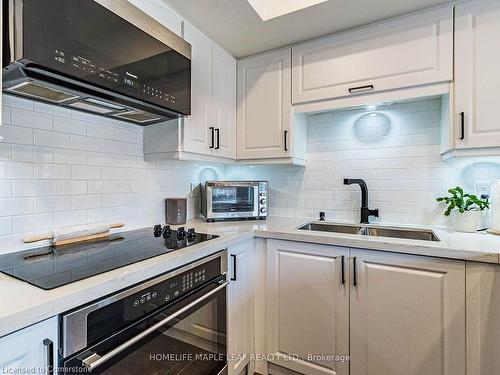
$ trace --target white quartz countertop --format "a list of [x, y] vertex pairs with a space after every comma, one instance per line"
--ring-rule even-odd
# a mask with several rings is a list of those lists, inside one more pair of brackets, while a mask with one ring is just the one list
[[431, 228], [439, 238], [440, 242], [423, 241], [323, 232], [306, 231], [295, 229], [300, 225], [310, 221], [303, 218], [286, 218], [274, 217], [264, 221], [240, 221], [213, 223], [206, 223], [200, 220], [189, 221], [184, 227], [194, 227], [196, 231], [219, 235], [219, 238], [184, 249], [152, 258], [50, 290], [41, 289], [4, 274], [0, 274], [0, 337], [68, 310], [102, 297], [223, 249], [237, 242], [256, 237], [297, 241], [411, 254], [499, 264], [500, 246], [500, 237], [484, 233], [467, 234], [441, 228]]

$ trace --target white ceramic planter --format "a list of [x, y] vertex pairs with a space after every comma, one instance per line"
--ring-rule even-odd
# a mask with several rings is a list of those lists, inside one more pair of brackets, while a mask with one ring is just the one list
[[454, 219], [454, 230], [462, 232], [476, 232], [481, 218], [481, 211], [477, 210], [472, 211], [467, 211], [463, 213], [459, 213], [458, 211], [454, 211], [455, 218]]

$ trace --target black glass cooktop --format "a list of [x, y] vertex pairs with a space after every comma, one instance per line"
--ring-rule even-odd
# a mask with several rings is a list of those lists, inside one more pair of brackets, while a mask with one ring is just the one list
[[158, 232], [153, 236], [153, 230], [149, 228], [113, 234], [105, 240], [62, 246], [56, 248], [51, 246], [43, 247], [8, 254], [0, 255], [0, 272], [27, 282], [43, 289], [48, 290], [131, 264], [216, 238], [216, 235], [197, 233], [191, 230], [178, 232], [176, 231]]

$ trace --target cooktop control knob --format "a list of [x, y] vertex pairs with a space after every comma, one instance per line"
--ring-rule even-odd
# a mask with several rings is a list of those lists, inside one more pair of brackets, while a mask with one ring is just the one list
[[163, 231], [162, 232], [163, 236], [165, 239], [169, 238], [172, 233], [172, 231], [169, 225], [167, 225], [163, 227]]
[[187, 233], [187, 237], [189, 241], [193, 241], [196, 237], [196, 233], [194, 228], [190, 228]]
[[185, 227], [179, 227], [177, 230], [177, 239], [179, 240], [183, 240], [186, 236], [186, 232], [184, 228]]
[[156, 237], [160, 237], [162, 233], [162, 226], [159, 224], [154, 226], [154, 236]]

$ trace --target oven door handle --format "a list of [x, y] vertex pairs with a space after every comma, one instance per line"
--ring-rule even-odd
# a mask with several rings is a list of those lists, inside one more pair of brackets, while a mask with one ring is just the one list
[[206, 294], [170, 315], [161, 321], [152, 326], [131, 339], [125, 342], [109, 352], [101, 356], [95, 353], [83, 360], [82, 362], [86, 369], [91, 371], [112, 358], [155, 331], [165, 325], [179, 315], [187, 311], [208, 298], [226, 287], [229, 283], [227, 280]]

